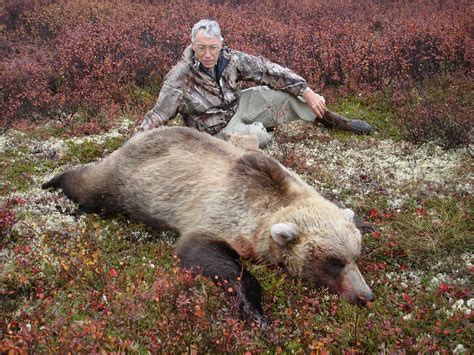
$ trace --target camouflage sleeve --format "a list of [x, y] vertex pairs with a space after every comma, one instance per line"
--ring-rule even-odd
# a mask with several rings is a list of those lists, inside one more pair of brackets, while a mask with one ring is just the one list
[[162, 126], [169, 120], [176, 116], [178, 108], [182, 101], [183, 93], [178, 66], [176, 66], [166, 75], [156, 103], [152, 110], [149, 111], [145, 116], [140, 126], [140, 131], [141, 131]]
[[239, 80], [247, 80], [266, 85], [274, 89], [284, 91], [296, 96], [302, 96], [304, 91], [309, 87], [306, 80], [295, 73], [291, 70], [280, 65], [269, 61], [262, 58], [237, 51], [233, 52], [236, 57], [236, 64], [239, 74]]

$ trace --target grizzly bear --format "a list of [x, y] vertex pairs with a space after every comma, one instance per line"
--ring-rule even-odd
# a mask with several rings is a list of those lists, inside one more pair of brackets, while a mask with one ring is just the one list
[[249, 152], [224, 141], [190, 128], [178, 127], [164, 127], [137, 134], [119, 149], [100, 162], [64, 172], [43, 184], [43, 188], [61, 188], [68, 197], [77, 202], [84, 211], [109, 215], [122, 212], [132, 220], [157, 228], [167, 225], [178, 230], [181, 235], [177, 243], [176, 251], [182, 267], [197, 270], [214, 281], [233, 290], [244, 318], [262, 323], [261, 287], [258, 282], [242, 265], [241, 258], [262, 262], [283, 265], [290, 274], [327, 287], [334, 292], [359, 305], [365, 305], [374, 298], [356, 264], [361, 252], [361, 234], [355, 225], [353, 212], [339, 207], [323, 197], [294, 173], [288, 170], [275, 160], [257, 152]]

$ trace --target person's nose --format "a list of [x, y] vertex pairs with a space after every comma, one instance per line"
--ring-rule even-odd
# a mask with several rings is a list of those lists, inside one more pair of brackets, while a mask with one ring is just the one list
[[211, 50], [210, 48], [206, 48], [204, 56], [207, 59], [212, 59], [213, 57], [213, 53], [212, 55]]

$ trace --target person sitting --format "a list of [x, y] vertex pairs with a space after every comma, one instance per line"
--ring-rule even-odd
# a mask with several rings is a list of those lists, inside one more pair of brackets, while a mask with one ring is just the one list
[[[269, 131], [278, 125], [287, 123], [296, 119], [321, 122], [328, 127], [350, 131], [360, 134], [369, 134], [373, 129], [366, 121], [349, 119], [328, 110], [323, 97], [312, 90], [306, 80], [289, 69], [256, 56], [222, 46], [223, 40], [218, 22], [210, 20], [201, 20], [193, 26], [191, 33], [191, 45], [186, 48], [181, 59], [166, 75], [155, 106], [145, 116], [140, 126], [141, 131], [161, 126], [180, 113], [185, 125], [224, 139], [234, 134], [256, 136], [260, 147], [264, 147], [273, 138]], [[260, 86], [241, 90], [242, 81], [252, 81]]]

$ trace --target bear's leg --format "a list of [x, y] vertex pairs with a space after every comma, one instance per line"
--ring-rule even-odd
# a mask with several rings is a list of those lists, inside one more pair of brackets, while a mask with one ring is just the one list
[[263, 315], [261, 300], [262, 289], [259, 283], [252, 274], [247, 271], [241, 263], [238, 253], [225, 241], [209, 232], [192, 232], [182, 236], [178, 242], [177, 253], [182, 267], [201, 271], [203, 275], [212, 279], [214, 283], [224, 288], [226, 292], [230, 293], [236, 296], [239, 304], [239, 308], [243, 318], [250, 322], [255, 321], [261, 326], [265, 326], [267, 321]]
[[82, 176], [88, 171], [88, 167], [82, 167], [77, 169], [67, 171], [54, 177], [50, 180], [42, 185], [42, 189], [52, 188], [57, 189], [61, 188], [66, 196], [72, 200], [78, 203], [81, 210], [86, 213], [100, 213], [102, 216], [107, 217], [120, 211], [119, 206], [114, 196], [105, 189], [96, 186], [100, 186], [100, 181], [96, 184], [94, 184]]
[[51, 188], [57, 189], [61, 187], [61, 181], [63, 178], [64, 174], [60, 174], [53, 177], [52, 179], [47, 182], [42, 184], [42, 189], [46, 189]]

